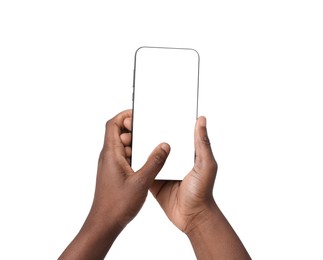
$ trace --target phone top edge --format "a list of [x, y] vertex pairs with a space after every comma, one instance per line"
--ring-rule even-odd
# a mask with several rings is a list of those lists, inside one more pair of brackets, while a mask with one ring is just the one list
[[198, 51], [197, 50], [193, 48], [183, 47], [171, 47], [165, 46], [167, 47], [163, 46], [162, 47], [160, 46], [142, 46], [138, 48], [137, 48], [135, 52], [135, 58], [136, 58], [138, 51], [145, 48], [149, 48], [154, 49], [152, 48], [159, 49], [171, 49], [184, 50], [188, 50], [193, 51], [197, 54], [198, 58], [198, 60], [200, 60], [200, 56]]

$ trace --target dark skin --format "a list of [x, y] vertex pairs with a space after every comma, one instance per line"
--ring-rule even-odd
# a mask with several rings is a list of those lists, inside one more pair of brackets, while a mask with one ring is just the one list
[[130, 166], [131, 148], [131, 133], [132, 111], [128, 110], [120, 113], [107, 122], [104, 143], [99, 159], [95, 194], [92, 206], [86, 221], [78, 234], [63, 252], [59, 259], [103, 259], [119, 234], [142, 208], [149, 189], [161, 206], [170, 220], [183, 232], [189, 237], [197, 259], [251, 259], [237, 235], [216, 204], [212, 193], [217, 170], [217, 164], [213, 155], [207, 133], [205, 117], [199, 117], [196, 123], [194, 140], [196, 153], [195, 163], [192, 169], [186, 176], [183, 181], [167, 181], [155, 180], [156, 176], [163, 166], [170, 152], [170, 146], [166, 143], [159, 144], [153, 151], [141, 169], [135, 173]]

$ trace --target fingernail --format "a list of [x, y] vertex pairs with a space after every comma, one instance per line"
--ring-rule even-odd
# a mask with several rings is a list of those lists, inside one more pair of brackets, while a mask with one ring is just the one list
[[170, 152], [170, 148], [168, 144], [167, 143], [163, 143], [162, 142], [161, 147], [167, 154]]
[[206, 127], [206, 117], [202, 116], [200, 118], [200, 126], [205, 127]]

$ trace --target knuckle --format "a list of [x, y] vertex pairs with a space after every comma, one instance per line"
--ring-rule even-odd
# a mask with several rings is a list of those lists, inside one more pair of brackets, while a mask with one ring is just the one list
[[162, 151], [156, 152], [154, 155], [154, 162], [156, 165], [160, 165], [164, 164], [164, 163], [166, 159], [166, 151], [165, 153], [162, 149]]
[[157, 153], [154, 157], [154, 163], [158, 165], [162, 164], [163, 162], [163, 161], [162, 157], [158, 154]]
[[209, 166], [211, 171], [216, 172], [217, 172], [218, 168], [218, 165], [216, 161], [214, 160], [211, 161], [213, 162], [210, 162]]
[[108, 129], [112, 122], [112, 119], [110, 119], [106, 122], [105, 127], [107, 129]]
[[204, 169], [210, 172], [212, 172], [216, 173], [218, 169], [218, 165], [214, 158], [210, 159], [206, 159], [199, 158], [195, 163], [196, 168], [201, 170]]
[[202, 135], [202, 143], [207, 145], [211, 145], [208, 135], [204, 135], [203, 137]]

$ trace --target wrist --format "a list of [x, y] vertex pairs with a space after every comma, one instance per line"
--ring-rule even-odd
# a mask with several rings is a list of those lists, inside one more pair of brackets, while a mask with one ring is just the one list
[[109, 250], [115, 240], [122, 230], [123, 228], [111, 221], [107, 215], [103, 222], [102, 219], [92, 212], [90, 212], [80, 231], [70, 244], [65, 250], [59, 258], [60, 259], [76, 259], [80, 260], [91, 259], [103, 259]]
[[183, 230], [185, 234], [189, 237], [195, 233], [196, 232], [198, 232], [198, 230], [208, 226], [211, 222], [212, 224], [216, 218], [216, 217], [220, 212], [220, 210], [216, 204], [214, 200], [213, 200], [207, 204], [201, 211], [190, 220], [188, 225], [186, 226], [185, 230]]
[[82, 227], [80, 232], [83, 232], [87, 234], [95, 234], [98, 236], [102, 237], [102, 239], [108, 239], [112, 237], [117, 237], [122, 231], [125, 228], [126, 224], [122, 224], [118, 222], [118, 220], [117, 215], [112, 212], [102, 212], [98, 211], [93, 208], [92, 208], [89, 213]]
[[186, 233], [193, 247], [195, 253], [198, 259], [251, 259], [239, 238], [221, 211], [215, 203], [214, 203], [213, 207], [210, 208], [209, 211], [205, 212], [204, 216], [200, 218], [200, 221], [195, 223], [192, 227], [188, 233]]

